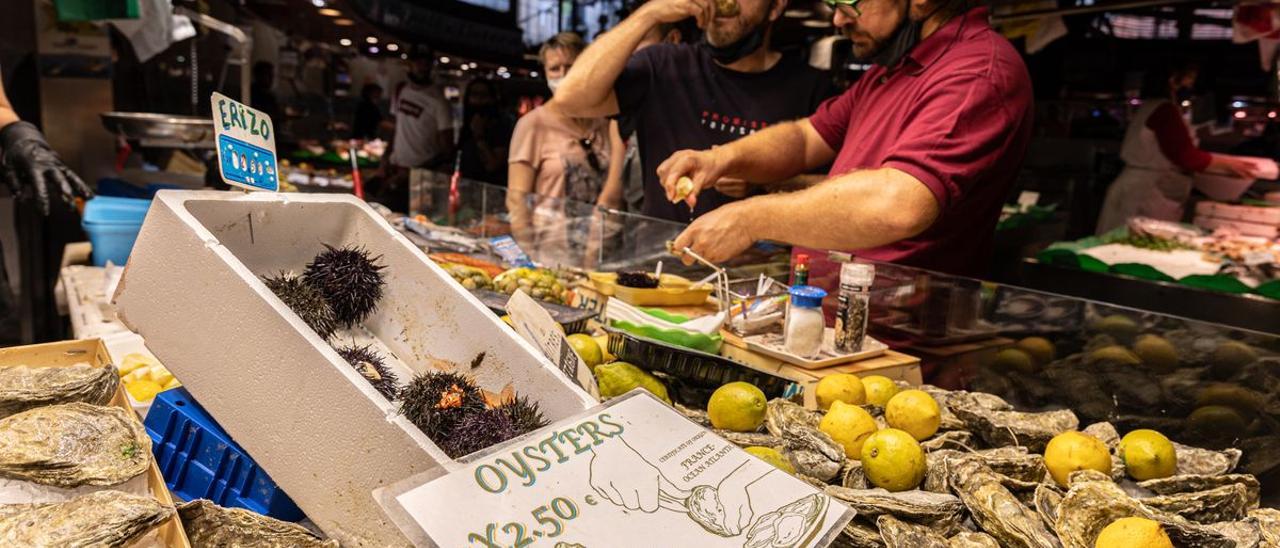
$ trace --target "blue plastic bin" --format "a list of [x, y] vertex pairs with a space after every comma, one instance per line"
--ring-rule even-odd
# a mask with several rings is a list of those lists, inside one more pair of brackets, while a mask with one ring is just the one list
[[98, 196], [86, 203], [81, 225], [89, 237], [92, 247], [92, 261], [95, 266], [104, 266], [108, 260], [117, 265], [125, 264], [137, 237], [150, 204], [150, 200], [107, 196]]
[[251, 458], [244, 450], [239, 447], [195, 401], [185, 389], [177, 388], [163, 392], [157, 396], [147, 414], [144, 425], [153, 442], [153, 451], [159, 468], [173, 494], [185, 500], [205, 498], [225, 507], [239, 507], [285, 521], [300, 521], [305, 515], [296, 505]]

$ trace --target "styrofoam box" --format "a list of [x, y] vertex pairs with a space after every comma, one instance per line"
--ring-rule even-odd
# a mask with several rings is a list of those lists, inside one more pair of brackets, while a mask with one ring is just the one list
[[1276, 226], [1280, 226], [1280, 207], [1255, 206], [1232, 204], [1210, 201], [1202, 201], [1196, 204], [1196, 215], [1214, 217], [1225, 220], [1229, 220]]
[[[537, 401], [550, 421], [560, 420], [595, 404], [594, 400], [395, 230], [363, 202], [349, 195], [168, 191], [157, 193], [114, 299], [120, 320], [145, 338], [148, 347], [245, 450], [271, 475], [325, 533], [347, 546], [389, 546], [409, 543], [376, 504], [370, 492], [441, 464], [450, 469], [455, 464], [263, 285], [258, 275], [300, 269], [326, 245], [363, 245], [386, 266], [386, 291], [377, 311], [364, 323], [365, 332], [335, 335], [336, 339], [372, 342], [389, 352], [402, 374], [444, 366], [470, 373], [482, 387], [496, 392], [507, 385]], [[472, 370], [469, 363], [482, 351], [486, 357]]]

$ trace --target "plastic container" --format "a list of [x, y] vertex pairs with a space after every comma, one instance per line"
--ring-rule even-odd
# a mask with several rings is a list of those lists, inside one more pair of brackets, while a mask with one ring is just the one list
[[821, 308], [822, 300], [827, 294], [825, 290], [805, 285], [791, 288], [785, 331], [785, 347], [788, 352], [801, 357], [812, 357], [822, 349], [825, 324]]
[[835, 347], [844, 352], [855, 353], [861, 351], [866, 332], [870, 305], [870, 289], [874, 281], [875, 271], [874, 265], [857, 263], [846, 263], [841, 267], [838, 303], [835, 320]]
[[144, 219], [151, 204], [150, 199], [129, 198], [109, 196], [98, 196], [86, 202], [82, 220], [84, 223], [97, 224], [140, 224]]
[[120, 266], [126, 263], [140, 230], [150, 205], [150, 200], [107, 196], [99, 196], [87, 202], [82, 220], [82, 226], [89, 237], [92, 247], [92, 261], [94, 266], [103, 266], [109, 261]]
[[191, 397], [185, 389], [177, 388], [160, 393], [155, 399], [144, 423], [146, 431], [152, 439], [155, 458], [171, 491], [185, 500], [208, 499], [224, 507], [239, 507], [285, 521], [298, 521], [304, 517], [303, 512]]
[[598, 292], [603, 295], [618, 298], [629, 304], [637, 306], [696, 306], [705, 303], [715, 289], [709, 284], [703, 284], [695, 287], [690, 280], [677, 275], [661, 274], [659, 288], [636, 288], [617, 285], [617, 273], [590, 272], [589, 277]]

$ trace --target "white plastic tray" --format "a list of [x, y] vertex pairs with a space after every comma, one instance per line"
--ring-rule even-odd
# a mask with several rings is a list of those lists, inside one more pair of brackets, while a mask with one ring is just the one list
[[827, 327], [824, 332], [823, 343], [818, 356], [811, 358], [802, 357], [787, 352], [783, 344], [783, 334], [773, 333], [750, 336], [743, 339], [750, 350], [775, 358], [805, 369], [819, 369], [846, 363], [864, 360], [882, 355], [888, 350], [888, 345], [868, 336], [864, 342], [862, 351], [855, 353], [844, 353], [836, 349], [834, 343], [834, 329]]

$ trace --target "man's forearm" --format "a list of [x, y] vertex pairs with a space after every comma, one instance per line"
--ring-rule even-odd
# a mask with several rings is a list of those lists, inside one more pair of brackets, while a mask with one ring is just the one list
[[807, 121], [802, 120], [776, 125], [724, 146], [730, 156], [727, 176], [746, 180], [763, 185], [767, 188], [774, 189], [773, 183], [786, 182], [812, 168], [811, 164], [822, 152], [809, 150], [805, 134]]
[[5, 93], [2, 82], [0, 82], [0, 129], [20, 120], [16, 113], [13, 109]]
[[643, 8], [621, 22], [618, 26], [598, 37], [575, 61], [572, 69], [561, 84], [551, 102], [569, 116], [588, 117], [617, 114], [615, 112], [601, 112], [600, 108], [611, 98], [614, 84], [624, 69], [628, 60], [641, 40], [656, 23]]
[[803, 191], [756, 197], [741, 203], [745, 210], [740, 213], [748, 224], [747, 229], [754, 240], [770, 240], [819, 249], [847, 250], [877, 247], [918, 235], [929, 227], [939, 214], [937, 201], [927, 187], [909, 175], [895, 169], [879, 169], [852, 172]]

